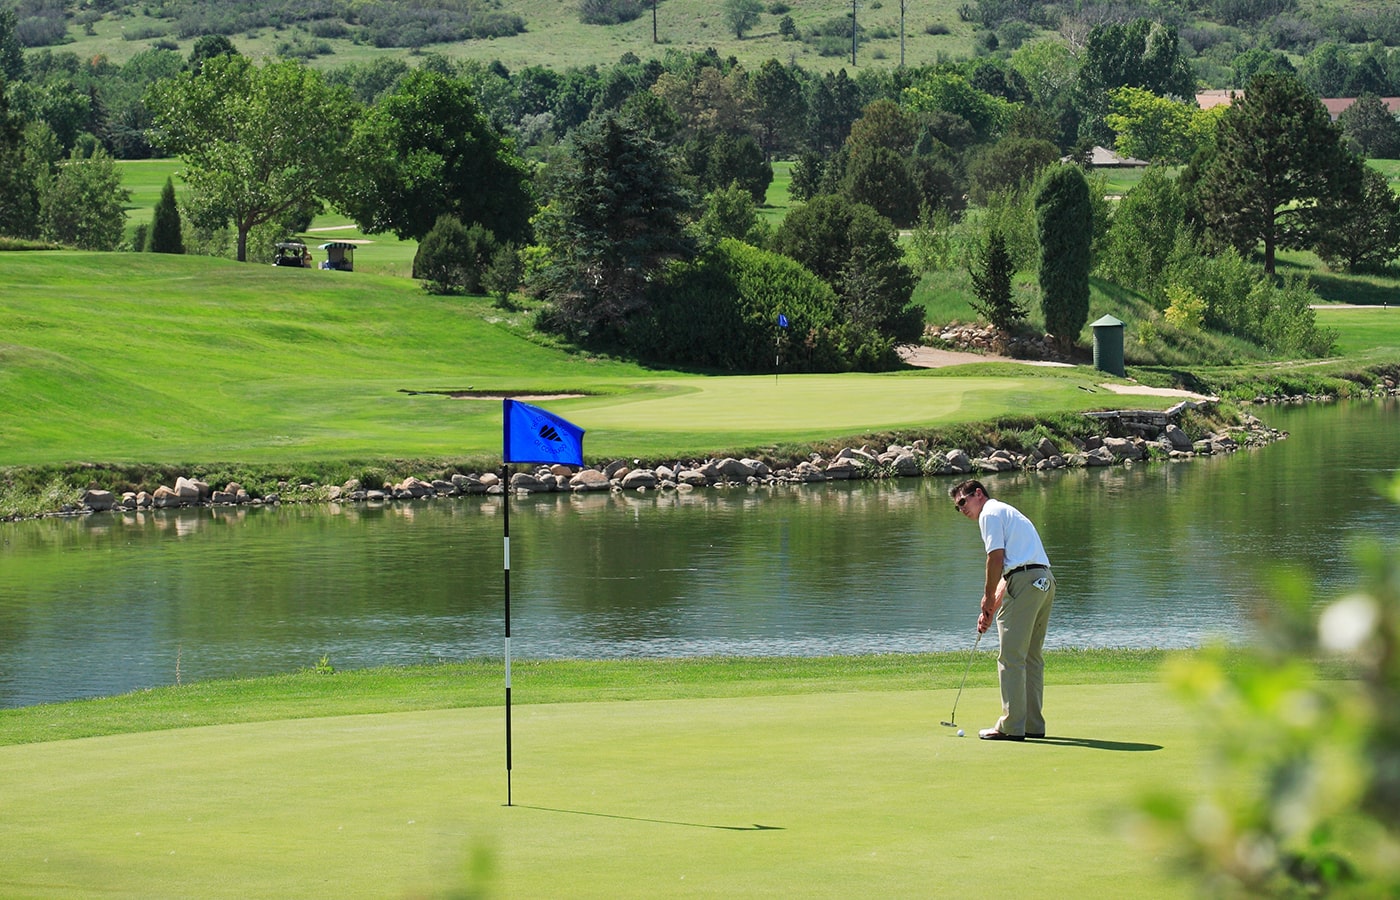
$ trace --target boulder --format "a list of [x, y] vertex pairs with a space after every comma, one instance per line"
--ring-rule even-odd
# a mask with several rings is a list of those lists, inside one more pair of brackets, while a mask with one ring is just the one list
[[82, 505], [95, 511], [107, 511], [113, 509], [117, 502], [115, 495], [109, 491], [97, 489], [89, 489], [84, 494], [81, 501]]
[[1168, 424], [1165, 429], [1163, 437], [1170, 443], [1172, 449], [1180, 451], [1190, 451], [1193, 447], [1193, 442], [1180, 427], [1174, 424]]
[[183, 504], [196, 504], [208, 494], [208, 485], [181, 476], [177, 478], [173, 492]]
[[171, 488], [165, 485], [161, 485], [156, 488], [152, 495], [152, 506], [155, 508], [172, 508], [186, 505], [177, 492]]
[[576, 491], [604, 491], [610, 488], [610, 480], [605, 473], [596, 469], [588, 468], [580, 471], [572, 476], [569, 481], [570, 489]]
[[676, 480], [679, 484], [686, 485], [693, 487], [702, 487], [707, 485], [709, 481], [704, 472], [697, 469], [683, 469], [676, 474]]
[[958, 474], [967, 474], [971, 472], [973, 467], [972, 461], [969, 457], [967, 453], [960, 449], [956, 449], [946, 453], [945, 458], [947, 464], [953, 473]]
[[861, 467], [854, 457], [845, 457], [839, 456], [826, 466], [825, 473], [828, 478], [838, 480], [846, 480], [860, 477]]
[[620, 486], [626, 490], [654, 488], [659, 483], [659, 479], [654, 472], [644, 469], [637, 469], [631, 471], [621, 479]]

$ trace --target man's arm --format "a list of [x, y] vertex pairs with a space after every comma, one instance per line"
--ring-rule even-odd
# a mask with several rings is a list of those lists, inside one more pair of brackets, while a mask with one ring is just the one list
[[978, 626], [979, 633], [984, 633], [989, 626], [1000, 604], [1003, 592], [1001, 575], [1006, 551], [1000, 548], [987, 553], [984, 592], [981, 599]]

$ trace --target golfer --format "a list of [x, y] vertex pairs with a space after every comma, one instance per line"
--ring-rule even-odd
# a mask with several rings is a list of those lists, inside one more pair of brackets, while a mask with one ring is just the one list
[[995, 616], [1000, 646], [998, 668], [1003, 713], [994, 727], [978, 732], [982, 740], [1024, 741], [1025, 737], [1044, 738], [1046, 731], [1043, 709], [1044, 666], [1042, 651], [1056, 587], [1049, 560], [1034, 524], [1016, 508], [990, 497], [979, 480], [966, 480], [949, 490], [959, 512], [977, 521], [987, 555], [984, 586], [977, 626], [978, 633], [985, 633]]

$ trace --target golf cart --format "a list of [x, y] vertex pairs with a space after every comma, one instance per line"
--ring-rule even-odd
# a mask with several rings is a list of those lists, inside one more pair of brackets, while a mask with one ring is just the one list
[[350, 242], [336, 241], [319, 245], [319, 249], [327, 251], [327, 259], [320, 264], [320, 268], [324, 270], [353, 271], [353, 254], [356, 245]]
[[273, 266], [292, 267], [310, 267], [311, 259], [309, 251], [305, 244], [300, 242], [280, 242], [275, 245], [275, 254], [273, 262]]

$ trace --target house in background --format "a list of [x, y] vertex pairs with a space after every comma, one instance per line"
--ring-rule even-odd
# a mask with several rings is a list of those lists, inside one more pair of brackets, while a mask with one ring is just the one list
[[[1243, 90], [1211, 90], [1199, 92], [1195, 95], [1198, 106], [1204, 110], [1223, 105], [1229, 105], [1234, 99], [1242, 99], [1244, 94]], [[1340, 114], [1354, 103], [1356, 98], [1321, 98], [1321, 102], [1327, 110], [1332, 121], [1336, 121]], [[1387, 97], [1380, 100], [1393, 116], [1400, 117], [1400, 97]]]

